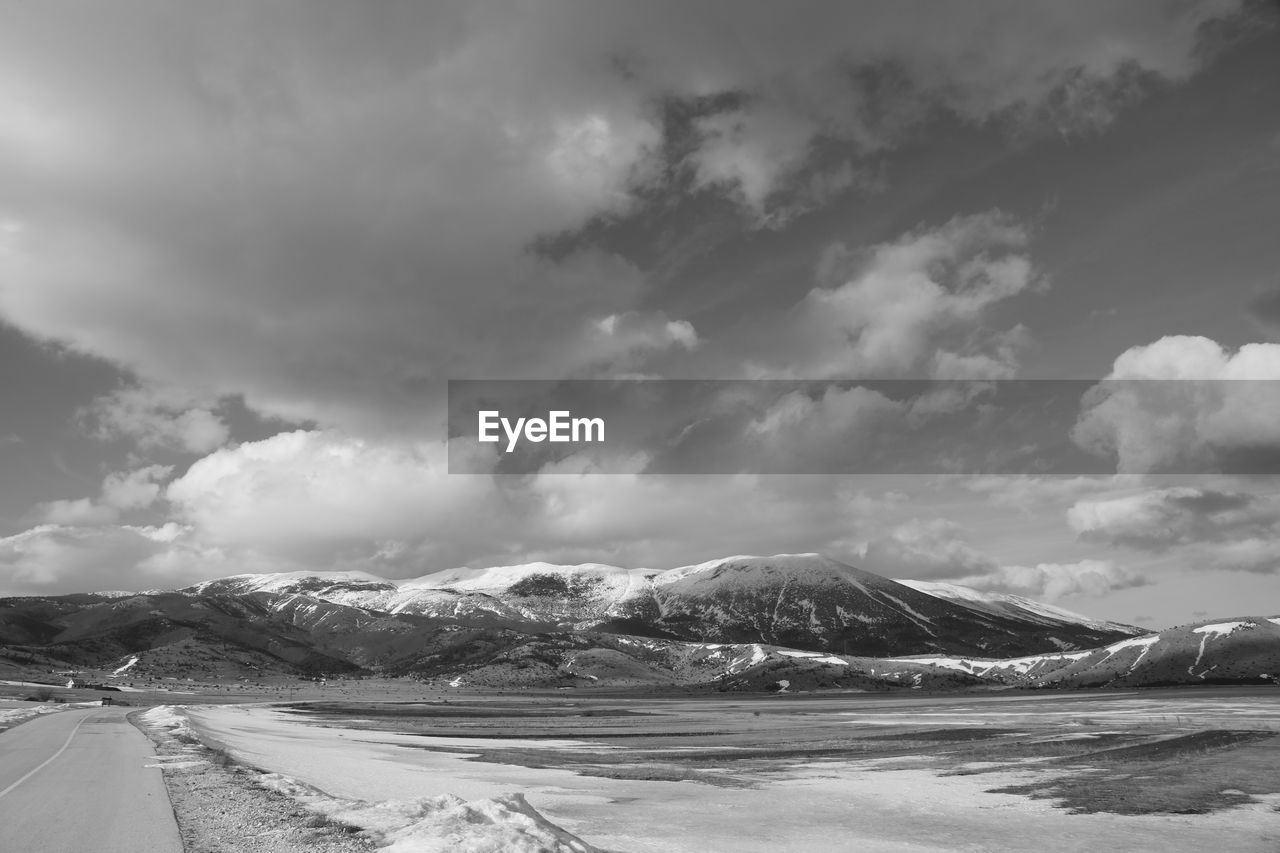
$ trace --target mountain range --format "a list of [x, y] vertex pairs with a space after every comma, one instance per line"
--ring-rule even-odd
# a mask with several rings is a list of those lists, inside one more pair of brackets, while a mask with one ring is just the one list
[[[119, 592], [0, 599], [0, 665], [121, 669], [129, 678], [182, 677], [216, 680], [268, 674], [371, 673], [414, 677], [454, 686], [705, 685], [726, 689], [949, 687], [981, 685], [1080, 686], [1143, 682], [1149, 670], [1168, 682], [1270, 678], [1280, 667], [1269, 664], [1280, 643], [1276, 620], [1254, 619], [1226, 633], [1193, 627], [1151, 636], [1132, 626], [1095, 620], [1024, 598], [929, 582], [894, 581], [814, 553], [765, 557], [732, 557], [664, 571], [591, 564], [564, 566], [543, 563], [476, 569], [455, 569], [397, 582], [361, 572], [236, 575], [173, 591]], [[1184, 662], [1180, 649], [1202, 639], [1198, 660]]]

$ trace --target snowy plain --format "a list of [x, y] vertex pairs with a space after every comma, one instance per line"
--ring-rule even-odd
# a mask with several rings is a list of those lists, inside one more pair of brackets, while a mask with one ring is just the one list
[[[237, 759], [279, 775], [283, 785], [322, 793], [339, 804], [357, 802], [393, 811], [405, 804], [452, 796], [468, 802], [527, 803], [548, 821], [601, 850], [637, 853], [775, 853], [779, 851], [949, 851], [962, 850], [1023, 851], [1035, 839], [1043, 850], [1274, 851], [1280, 838], [1280, 798], [1271, 795], [1254, 804], [1208, 814], [1183, 815], [1072, 814], [1048, 801], [989, 791], [1035, 778], [1032, 769], [944, 776], [909, 759], [799, 760], [744, 787], [715, 786], [694, 781], [604, 778], [557, 768], [469, 760], [492, 746], [529, 751], [599, 750], [611, 748], [603, 743], [496, 738], [442, 738], [309, 722], [292, 712], [260, 706], [202, 706], [181, 711], [204, 741], [226, 747]], [[1168, 703], [1137, 701], [1094, 707], [1097, 703], [1055, 702], [1064, 721], [1078, 703], [1102, 723], [1126, 724], [1178, 713], [1280, 726], [1272, 709], [1248, 703], [1171, 708]], [[1012, 725], [1046, 712], [1027, 703], [1002, 704], [998, 713], [978, 703], [960, 704], [948, 710], [922, 712], [917, 721], [926, 725]], [[860, 728], [900, 725], [913, 714], [905, 705], [844, 712], [849, 725]]]

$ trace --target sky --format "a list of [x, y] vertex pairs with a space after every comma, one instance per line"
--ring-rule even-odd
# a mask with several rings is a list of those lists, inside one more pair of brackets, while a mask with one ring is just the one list
[[[539, 560], [669, 568], [737, 554], [819, 552], [890, 577], [954, 581], [1152, 628], [1280, 608], [1280, 406], [1266, 391], [1280, 368], [1280, 9], [1254, 0], [876, 2], [344, 3], [0, 2], [6, 24], [0, 31], [0, 596], [175, 587], [240, 572], [363, 570], [391, 578]], [[1178, 380], [1102, 386], [1056, 419], [1060, 437], [1096, 463], [1077, 472], [825, 473], [825, 460], [867, 429], [909, 431], [947, 411], [992, 412], [980, 392], [910, 406], [846, 386], [776, 398], [736, 426], [740, 449], [714, 475], [655, 468], [659, 449], [637, 446], [609, 462], [574, 453], [513, 476], [492, 453], [450, 474], [445, 390], [450, 380], [864, 380]], [[767, 474], [747, 463], [761, 451], [803, 461]]]

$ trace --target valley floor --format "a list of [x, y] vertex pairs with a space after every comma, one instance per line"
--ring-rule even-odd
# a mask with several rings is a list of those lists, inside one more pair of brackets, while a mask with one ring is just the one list
[[[356, 698], [288, 706], [191, 706], [184, 713], [204, 741], [224, 748], [235, 759], [313, 787], [341, 801], [410, 802], [447, 794], [478, 801], [518, 791], [547, 819], [602, 850], [636, 853], [787, 851], [995, 851], [1050, 850], [1273, 851], [1280, 847], [1280, 691], [1273, 687], [1088, 693], [879, 694], [667, 697], [573, 693], [438, 696], [414, 702], [371, 702]], [[324, 808], [311, 791], [310, 807]]]

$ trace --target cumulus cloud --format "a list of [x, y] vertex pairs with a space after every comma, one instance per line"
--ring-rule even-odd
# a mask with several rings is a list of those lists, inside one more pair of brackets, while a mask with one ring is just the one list
[[611, 314], [590, 324], [586, 333], [584, 350], [592, 353], [595, 360], [594, 367], [607, 367], [615, 374], [624, 374], [630, 369], [640, 366], [652, 355], [670, 350], [694, 350], [699, 344], [698, 335], [692, 324], [684, 320], [674, 321], [657, 312], [629, 312], [621, 314]]
[[1271, 494], [1187, 486], [1179, 486], [1111, 497], [1078, 501], [1068, 512], [1068, 522], [1082, 539], [1155, 554], [1174, 553], [1182, 563], [1202, 569], [1252, 572], [1266, 574], [1280, 572], [1280, 502]]
[[114, 522], [119, 515], [113, 507], [102, 505], [89, 498], [61, 499], [40, 504], [36, 509], [36, 513], [43, 522], [54, 525], [94, 525]]
[[69, 527], [104, 525], [116, 522], [122, 513], [144, 509], [152, 505], [161, 494], [161, 482], [172, 472], [172, 466], [152, 465], [129, 471], [113, 472], [104, 477], [98, 498], [63, 499], [39, 504], [34, 514], [44, 523]]
[[1066, 516], [1070, 525], [1083, 539], [1153, 551], [1163, 551], [1177, 546], [1277, 537], [1280, 533], [1280, 507], [1274, 498], [1243, 492], [1230, 492], [1190, 486], [1146, 490], [1123, 496], [1078, 501], [1069, 510]]
[[486, 513], [487, 492], [484, 477], [447, 477], [441, 455], [433, 448], [375, 444], [347, 435], [297, 431], [220, 450], [199, 460], [166, 487], [165, 495], [183, 520], [196, 526], [203, 541], [220, 546], [248, 546], [293, 556], [314, 556], [391, 539], [418, 538], [462, 529]]
[[997, 569], [998, 563], [991, 557], [975, 549], [965, 541], [963, 527], [948, 519], [936, 518], [928, 520], [914, 519], [895, 528], [887, 535], [870, 540], [861, 548], [860, 558], [863, 566], [871, 571], [892, 577], [919, 579], [954, 578], [988, 573]]
[[1041, 563], [1034, 566], [1004, 565], [992, 556], [972, 547], [966, 540], [964, 528], [950, 519], [913, 519], [896, 527], [888, 535], [869, 540], [861, 549], [862, 564], [870, 570], [893, 577], [916, 579], [943, 579], [978, 590], [1016, 594], [1048, 601], [1074, 596], [1099, 597], [1112, 590], [1143, 585], [1148, 581], [1129, 569], [1107, 560], [1086, 559], [1073, 563]]
[[172, 466], [150, 465], [130, 471], [122, 472], [113, 472], [104, 479], [101, 490], [101, 500], [106, 506], [122, 511], [144, 509], [152, 505], [160, 496], [162, 489], [161, 482], [172, 473]]
[[[624, 7], [558, 1], [526, 8], [488, 2], [367, 9], [230, 2], [181, 8], [138, 0], [78, 10], [70, 27], [55, 6], [35, 4], [10, 17], [0, 37], [0, 143], [4, 148], [0, 312], [19, 329], [119, 364], [148, 381], [241, 396], [260, 413], [354, 429], [417, 422], [424, 388], [447, 376], [564, 376], [614, 366], [618, 341], [582, 332], [584, 322], [654, 310], [651, 341], [690, 341], [686, 319], [653, 304], [645, 271], [630, 260], [571, 239], [555, 258], [529, 250], [545, 235], [574, 234], [587, 223], [625, 218], [687, 176], [765, 220], [797, 190], [811, 204], [853, 181], [868, 154], [893, 146], [930, 116], [946, 113], [966, 121], [1092, 127], [1145, 76], [1185, 80], [1202, 62], [1200, 26], [1238, 11], [1240, 2], [1024, 3], [813, 5], [645, 3]], [[995, 262], [970, 261], [971, 293], [944, 295], [922, 280], [893, 305], [893, 329], [915, 336], [1000, 298], [1028, 276], [1014, 252]], [[857, 360], [811, 351], [807, 367], [836, 370], [912, 361], [873, 329], [860, 330], [848, 312], [878, 297], [868, 283], [813, 294], [799, 324], [830, 343], [851, 324], [864, 339]], [[947, 348], [932, 373], [997, 374], [1009, 368], [1014, 343], [987, 337], [979, 347]], [[211, 448], [218, 426], [206, 417], [143, 434]], [[693, 113], [692, 138], [671, 146], [664, 108], [675, 102]], [[627, 348], [629, 362], [642, 362], [642, 346]], [[824, 308], [842, 318], [825, 326]]]
[[908, 409], [907, 404], [889, 398], [879, 391], [857, 386], [848, 388], [829, 386], [816, 398], [798, 390], [783, 395], [758, 416], [744, 425], [745, 442], [741, 452], [746, 457], [765, 461], [769, 470], [819, 472], [826, 470], [855, 470], [861, 465], [873, 465], [894, 429], [903, 425]]
[[[155, 578], [357, 563], [399, 577], [458, 563], [538, 558], [677, 563], [739, 551], [840, 550], [851, 537], [851, 504], [830, 479], [599, 477], [564, 469], [522, 478], [448, 477], [441, 447], [424, 440], [444, 378], [691, 374], [709, 366], [729, 375], [824, 377], [861, 373], [942, 378], [1010, 377], [1029, 333], [992, 320], [993, 309], [1039, 285], [1024, 226], [995, 211], [957, 219], [869, 249], [838, 247], [823, 262], [820, 284], [785, 316], [723, 338], [693, 324], [651, 279], [646, 257], [592, 235], [665, 210], [682, 191], [728, 197], [751, 225], [770, 225], [876, 182], [876, 157], [935, 119], [1073, 132], [1102, 124], [1151, 77], [1183, 81], [1201, 66], [1200, 25], [1238, 11], [1237, 0], [1060, 3], [864, 4], [679, 3], [401, 4], [374, 13], [297, 1], [182, 6], [136, 0], [78, 10], [72, 27], [51, 4], [31, 4], [0, 29], [0, 282], [0, 316], [24, 332], [125, 367], [140, 383], [96, 401], [84, 417], [98, 435], [203, 457], [165, 488], [168, 472], [113, 474], [98, 497], [48, 504], [42, 526], [2, 541], [0, 563], [26, 584], [60, 584], [78, 573], [124, 587]], [[221, 400], [238, 395], [255, 412], [321, 428], [232, 445]], [[860, 413], [853, 397], [834, 396], [813, 423]], [[123, 513], [171, 511], [170, 525], [122, 527]], [[929, 550], [923, 532], [894, 547]]]
[[86, 591], [168, 589], [178, 588], [209, 578], [240, 573], [305, 570], [314, 566], [260, 553], [253, 549], [229, 549], [206, 545], [194, 538], [191, 528], [171, 522], [158, 526], [112, 524], [87, 526], [76, 524], [42, 524], [0, 540], [0, 595], [50, 595]]
[[1071, 437], [1079, 446], [1098, 455], [1114, 457], [1121, 473], [1143, 473], [1174, 470], [1193, 472], [1223, 470], [1234, 474], [1273, 469], [1280, 456], [1280, 391], [1275, 380], [1280, 379], [1280, 344], [1246, 344], [1233, 353], [1207, 337], [1167, 336], [1149, 345], [1133, 347], [1116, 359], [1108, 378], [1087, 393]]
[[119, 581], [127, 579], [131, 584], [138, 579], [137, 567], [158, 550], [154, 543], [125, 528], [82, 527], [51, 523], [37, 526], [12, 536], [0, 538], [0, 594], [28, 594], [115, 589]]
[[823, 478], [775, 478], [750, 476], [711, 478], [595, 473], [577, 457], [526, 477], [448, 474], [444, 449], [438, 444], [381, 445], [336, 432], [299, 431], [216, 451], [198, 462], [165, 489], [178, 521], [191, 526], [199, 542], [223, 548], [246, 548], [305, 562], [370, 559], [370, 569], [404, 577], [463, 563], [534, 559], [619, 559], [633, 564], [654, 561], [689, 562], [691, 547], [707, 557], [745, 550], [777, 551], [821, 547], [846, 532], [848, 513], [839, 483]]
[[1034, 566], [1004, 566], [992, 572], [960, 578], [958, 583], [976, 589], [1015, 594], [1051, 602], [1074, 596], [1098, 597], [1115, 590], [1147, 585], [1147, 580], [1123, 566], [1104, 560], [1086, 559], [1073, 563], [1041, 563]]
[[848, 490], [850, 484], [828, 477], [598, 475], [572, 459], [525, 478], [447, 474], [442, 446], [372, 443], [335, 431], [298, 431], [214, 451], [166, 486], [162, 498], [167, 520], [146, 526], [79, 518], [35, 528], [9, 542], [0, 567], [21, 570], [4, 589], [78, 590], [105, 587], [161, 587], [237, 572], [360, 568], [390, 577], [410, 577], [463, 564], [491, 565], [541, 559], [570, 562], [593, 560], [665, 568], [734, 553], [773, 553], [818, 550], [849, 556], [851, 530], [871, 511], [867, 496]]
[[720, 113], [701, 118], [695, 126], [703, 141], [694, 157], [695, 187], [725, 187], [744, 206], [763, 216], [769, 199], [787, 174], [797, 171], [806, 158], [817, 128], [812, 122], [801, 120], [778, 109], [768, 111]]
[[194, 395], [174, 388], [146, 385], [123, 388], [96, 399], [82, 414], [92, 433], [102, 439], [129, 438], [145, 451], [161, 448], [196, 454], [206, 453], [226, 442], [229, 436], [228, 424], [213, 409], [200, 403]]
[[767, 343], [754, 344], [758, 350], [777, 350], [776, 358], [755, 359], [753, 373], [759, 376], [815, 378], [835, 377], [876, 378], [998, 379], [1011, 377], [1017, 366], [1017, 354], [1027, 335], [1020, 327], [998, 330], [986, 327], [986, 314], [993, 305], [1037, 286], [1041, 281], [1025, 251], [1030, 237], [1026, 229], [1009, 216], [995, 211], [956, 218], [936, 228], [916, 230], [893, 242], [857, 252], [838, 245], [827, 253], [820, 276], [829, 284], [813, 289], [772, 331]]

